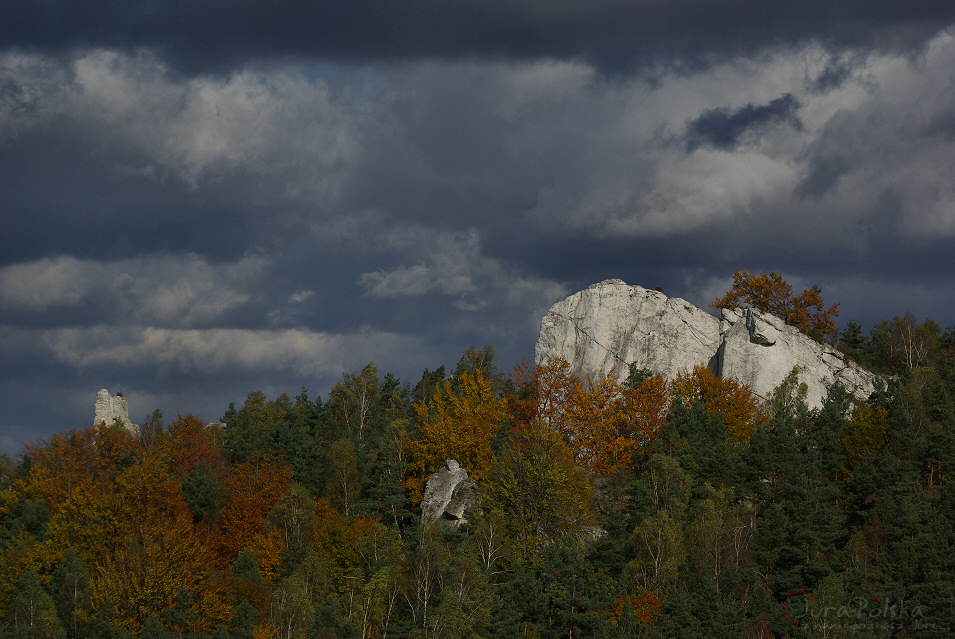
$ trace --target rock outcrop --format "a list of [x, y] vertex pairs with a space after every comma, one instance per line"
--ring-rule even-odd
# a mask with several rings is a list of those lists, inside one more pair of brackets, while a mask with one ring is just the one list
[[873, 392], [875, 376], [848, 361], [831, 346], [819, 343], [774, 316], [749, 309], [723, 310], [720, 320], [686, 301], [612, 279], [593, 285], [555, 304], [542, 320], [535, 356], [537, 363], [558, 355], [568, 360], [574, 373], [581, 377], [606, 375], [616, 366], [616, 376], [625, 378], [631, 363], [670, 379], [699, 365], [707, 365], [718, 375], [732, 377], [747, 385], [761, 398], [766, 399], [794, 367], [798, 367], [800, 379], [809, 389], [807, 401], [811, 408], [820, 406], [831, 385], [838, 380], [856, 398], [865, 399]]
[[455, 460], [447, 460], [445, 464], [428, 479], [421, 504], [422, 520], [442, 519], [454, 528], [467, 523], [464, 514], [469, 507], [481, 505], [482, 498], [479, 486]]
[[107, 389], [101, 389], [97, 394], [94, 406], [94, 425], [104, 424], [109, 426], [114, 424], [115, 420], [119, 420], [123, 427], [133, 434], [138, 436], [139, 432], [139, 426], [131, 422], [128, 413], [128, 403], [126, 398], [120, 393], [112, 397]]
[[796, 366], [799, 370], [800, 381], [806, 383], [808, 390], [806, 401], [811, 408], [822, 404], [832, 383], [840, 382], [852, 396], [860, 400], [867, 399], [874, 391], [875, 376], [845, 359], [844, 355], [829, 345], [817, 342], [775, 316], [752, 309], [723, 310], [721, 319], [722, 339], [718, 356], [718, 374], [734, 378], [746, 384], [759, 396], [765, 399]]
[[636, 286], [629, 286], [619, 279], [612, 279], [591, 286], [554, 305], [543, 319], [536, 348], [536, 359], [538, 363], [549, 357], [562, 356], [571, 364], [573, 372], [580, 377], [607, 373], [615, 366], [618, 375], [627, 376], [629, 363], [634, 363], [670, 378], [682, 370], [692, 369], [696, 365], [712, 365], [720, 345], [720, 322], [710, 314], [682, 299], [668, 297], [663, 293]]

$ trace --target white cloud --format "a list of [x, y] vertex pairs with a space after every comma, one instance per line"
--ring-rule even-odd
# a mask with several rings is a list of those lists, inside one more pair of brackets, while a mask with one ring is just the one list
[[[563, 286], [552, 280], [523, 275], [514, 268], [509, 268], [500, 261], [482, 254], [480, 237], [475, 230], [460, 234], [431, 233], [420, 228], [416, 234], [426, 256], [418, 263], [363, 273], [358, 282], [369, 297], [380, 299], [420, 296], [436, 293], [453, 298], [455, 307], [464, 311], [477, 311], [496, 306], [500, 309], [533, 308], [536, 313], [543, 299], [549, 304], [567, 293]], [[398, 244], [403, 243], [407, 236], [399, 233]]]
[[122, 323], [148, 323], [186, 327], [214, 321], [224, 313], [245, 303], [250, 297], [252, 287], [267, 261], [259, 256], [250, 256], [233, 263], [214, 265], [195, 255], [176, 256], [161, 255], [107, 262], [84, 260], [63, 256], [3, 267], [0, 271], [0, 308], [9, 311], [45, 312], [55, 308], [67, 308], [85, 304], [95, 305], [103, 315], [115, 317]]
[[301, 329], [277, 330], [210, 329], [202, 330], [183, 330], [152, 328], [119, 328], [103, 325], [90, 328], [67, 328], [42, 331], [38, 339], [61, 364], [78, 369], [120, 367], [128, 369], [149, 368], [167, 374], [175, 373], [221, 375], [247, 371], [262, 373], [278, 371], [306, 376], [334, 376], [355, 366], [357, 361], [371, 361], [414, 347], [415, 338], [381, 331], [364, 330], [349, 334], [334, 334]]

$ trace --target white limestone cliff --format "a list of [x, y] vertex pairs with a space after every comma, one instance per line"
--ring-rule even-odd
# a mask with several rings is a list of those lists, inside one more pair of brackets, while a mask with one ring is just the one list
[[838, 381], [857, 399], [864, 400], [874, 391], [874, 375], [846, 360], [844, 355], [831, 346], [817, 342], [775, 316], [752, 309], [723, 312], [721, 325], [725, 326], [718, 358], [720, 375], [734, 378], [744, 383], [765, 400], [794, 367], [798, 367], [800, 380], [808, 386], [807, 404], [813, 408], [822, 404], [831, 385]]
[[126, 398], [120, 393], [112, 397], [107, 389], [101, 389], [97, 394], [94, 406], [94, 425], [104, 424], [110, 426], [119, 418], [122, 425], [131, 433], [138, 436], [139, 432], [139, 426], [131, 422], [128, 413], [128, 403]]
[[561, 355], [570, 362], [573, 372], [580, 377], [605, 374], [615, 367], [618, 376], [626, 377], [630, 362], [670, 377], [701, 364], [710, 366], [720, 345], [719, 320], [683, 299], [668, 297], [662, 293], [637, 286], [630, 286], [618, 279], [610, 279], [593, 285], [555, 304], [542, 320], [540, 333], [536, 348], [536, 360], [539, 364], [546, 358]]
[[831, 384], [839, 380], [856, 399], [865, 399], [873, 392], [875, 376], [847, 360], [831, 346], [819, 343], [774, 316], [749, 309], [723, 310], [720, 320], [688, 302], [615, 279], [600, 282], [555, 304], [542, 320], [535, 355], [537, 364], [560, 355], [571, 364], [572, 371], [580, 377], [605, 375], [614, 369], [619, 378], [625, 378], [631, 363], [670, 379], [699, 365], [707, 365], [718, 375], [734, 378], [750, 387], [757, 396], [766, 399], [794, 367], [798, 367], [800, 379], [809, 389], [807, 402], [811, 408], [821, 406]]

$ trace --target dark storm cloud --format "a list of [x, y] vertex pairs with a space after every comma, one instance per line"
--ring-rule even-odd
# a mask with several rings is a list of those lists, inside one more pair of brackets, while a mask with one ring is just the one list
[[707, 110], [701, 115], [687, 124], [686, 147], [689, 152], [701, 146], [708, 145], [716, 149], [727, 150], [735, 148], [743, 136], [749, 131], [756, 130], [777, 123], [786, 123], [798, 130], [803, 126], [797, 115], [800, 103], [792, 94], [787, 94], [764, 105], [749, 104], [734, 110], [722, 108]]
[[809, 173], [798, 185], [795, 192], [800, 198], [808, 196], [815, 197], [822, 195], [834, 187], [840, 178], [851, 170], [851, 166], [844, 157], [837, 154], [822, 156], [815, 156], [809, 161]]
[[492, 2], [448, 2], [443, 0], [312, 2], [245, 0], [233, 2], [151, 1], [6, 0], [0, 8], [0, 47], [47, 48], [103, 46], [131, 49], [142, 46], [153, 48], [185, 70], [230, 67], [254, 60], [292, 56], [319, 57], [355, 61], [484, 55], [521, 58], [583, 56], [609, 67], [669, 58], [700, 59], [710, 54], [733, 55], [783, 43], [796, 44], [812, 38], [827, 45], [887, 49], [916, 46], [955, 18], [955, 5], [945, 0], [847, 0], [839, 3], [826, 0], [781, 3], [738, 0], [717, 3], [688, 0], [603, 0], [588, 3], [503, 0]]
[[[0, 401], [0, 447], [14, 454], [22, 441], [88, 423], [97, 389], [124, 390], [137, 422], [155, 408], [216, 419], [250, 390], [294, 394], [305, 384], [313, 397], [370, 361], [414, 383], [423, 369], [454, 364], [467, 345], [495, 344], [504, 371], [532, 353], [540, 318], [553, 302], [596, 281], [616, 276], [705, 306], [726, 289], [736, 269], [780, 272], [798, 288], [816, 283], [862, 325], [911, 309], [949, 326], [955, 319], [948, 275], [955, 266], [955, 194], [952, 187], [955, 35], [941, 26], [955, 11], [945, 5], [886, 3], [591, 3], [583, 13], [564, 3], [373, 3], [361, 1], [294, 9], [281, 3], [0, 3], [0, 277]], [[631, 73], [634, 62], [649, 62], [653, 69]]]

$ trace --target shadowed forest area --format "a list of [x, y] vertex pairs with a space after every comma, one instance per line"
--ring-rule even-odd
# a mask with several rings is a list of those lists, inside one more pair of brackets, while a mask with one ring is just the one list
[[[368, 365], [334, 385], [326, 399], [250, 392], [241, 406], [230, 405], [217, 425], [183, 414], [168, 422], [156, 410], [135, 437], [116, 425], [66, 431], [28, 447], [0, 467], [0, 602], [2, 637], [15, 638], [280, 639], [350, 637], [951, 637], [955, 628], [955, 334], [907, 314], [879, 324], [866, 335], [854, 321], [837, 338], [841, 351], [887, 380], [867, 403], [856, 403], [837, 385], [819, 410], [807, 410], [796, 371], [763, 403], [744, 386], [699, 368], [670, 381], [632, 367], [625, 379], [576, 379], [563, 359], [501, 373], [491, 346], [468, 348], [453, 371], [427, 369], [413, 386]], [[483, 489], [484, 505], [459, 529], [419, 519], [423, 482], [448, 459], [456, 459]]]

